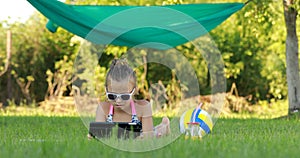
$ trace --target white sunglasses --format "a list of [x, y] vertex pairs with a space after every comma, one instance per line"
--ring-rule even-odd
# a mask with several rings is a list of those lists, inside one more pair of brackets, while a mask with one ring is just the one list
[[133, 90], [129, 93], [122, 93], [124, 94], [116, 93], [112, 93], [107, 91], [107, 87], [106, 89], [106, 95], [108, 99], [113, 101], [117, 99], [117, 98], [121, 98], [121, 99], [126, 101], [130, 99], [133, 94], [135, 90], [135, 88], [133, 88]]

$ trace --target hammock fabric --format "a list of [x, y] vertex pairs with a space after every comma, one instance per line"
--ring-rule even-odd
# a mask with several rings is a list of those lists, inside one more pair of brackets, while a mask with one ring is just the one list
[[177, 5], [155, 6], [116, 6], [94, 5], [74, 5], [68, 4], [55, 0], [26, 0], [45, 16], [49, 19], [47, 27], [51, 32], [55, 32], [57, 27], [61, 27], [78, 36], [97, 44], [110, 44], [133, 47], [133, 46], [160, 49], [168, 49], [185, 43], [205, 34], [216, 27], [233, 14], [242, 8], [246, 4], [242, 3], [237, 3], [187, 4]]

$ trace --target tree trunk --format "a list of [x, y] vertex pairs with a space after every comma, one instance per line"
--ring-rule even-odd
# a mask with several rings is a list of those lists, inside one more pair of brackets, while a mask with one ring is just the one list
[[299, 71], [298, 50], [298, 40], [296, 32], [296, 28], [297, 10], [293, 7], [294, 1], [292, 0], [283, 0], [284, 8], [284, 15], [286, 26], [287, 35], [286, 40], [286, 62], [287, 66], [286, 71], [287, 75], [288, 91], [289, 111], [289, 115], [290, 114], [294, 112], [299, 111], [300, 107], [300, 86]]
[[10, 100], [12, 99], [12, 92], [13, 94], [12, 89], [13, 91], [12, 87], [12, 83], [11, 70], [11, 66], [10, 62], [11, 58], [12, 46], [12, 34], [10, 30], [8, 30], [7, 33], [7, 45], [6, 49], [7, 53], [7, 61], [6, 65], [7, 73], [7, 99]]
[[10, 66], [11, 54], [11, 32], [9, 29], [7, 32], [7, 36], [6, 41], [7, 39], [6, 52], [7, 53], [6, 60], [4, 69], [1, 73], [0, 71], [0, 77], [7, 72], [8, 67]]

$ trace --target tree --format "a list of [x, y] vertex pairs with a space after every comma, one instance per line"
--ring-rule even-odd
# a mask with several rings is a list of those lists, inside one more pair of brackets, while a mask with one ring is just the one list
[[299, 110], [300, 110], [300, 87], [299, 68], [298, 47], [298, 40], [296, 30], [296, 23], [297, 15], [296, 0], [283, 0], [284, 9], [284, 13], [286, 28], [287, 35], [286, 38], [286, 62], [287, 66], [286, 68], [288, 87], [289, 114], [290, 114]]
[[[45, 25], [48, 20], [43, 15], [35, 13], [25, 22], [17, 22], [10, 23], [7, 21], [0, 22], [0, 39], [6, 39], [6, 33], [9, 29], [12, 32], [13, 36], [11, 44], [11, 56], [5, 54], [10, 51], [5, 51], [7, 40], [0, 40], [0, 90], [0, 102], [5, 102], [14, 103], [18, 105], [22, 103], [23, 104], [35, 103], [36, 102], [43, 101], [48, 87], [47, 82], [49, 78], [47, 78], [46, 72], [50, 71], [53, 72], [60, 66], [60, 62], [66, 61], [65, 56], [71, 58], [73, 54], [77, 53], [77, 44], [75, 43], [71, 44], [70, 41], [74, 35], [62, 29], [58, 29], [58, 33], [54, 34], [45, 29]], [[59, 82], [55, 88], [60, 89], [65, 89], [65, 83], [66, 82]], [[68, 60], [65, 65], [61, 68], [59, 73], [64, 74], [64, 70], [67, 69]], [[9, 89], [12, 90], [11, 98], [5, 89]], [[10, 71], [6, 71], [5, 65], [9, 63]], [[62, 80], [65, 76], [59, 76]], [[1, 76], [3, 71], [6, 75]], [[11, 80], [11, 87], [8, 86]], [[58, 87], [61, 85], [64, 87]]]
[[[271, 1], [262, 1], [256, 0], [250, 3], [249, 3], [240, 11], [233, 15], [226, 21], [210, 32], [219, 49], [222, 54], [225, 66], [225, 73], [227, 80], [227, 90], [229, 91], [232, 85], [235, 84], [240, 96], [245, 96], [252, 103], [258, 103], [259, 100], [267, 100], [268, 102], [272, 102], [287, 98], [286, 73], [285, 55], [282, 53], [285, 49], [284, 45], [285, 41], [285, 33], [284, 26], [281, 25], [284, 21], [282, 6], [280, 3], [274, 3]], [[226, 29], [228, 28], [235, 28], [233, 29]]]

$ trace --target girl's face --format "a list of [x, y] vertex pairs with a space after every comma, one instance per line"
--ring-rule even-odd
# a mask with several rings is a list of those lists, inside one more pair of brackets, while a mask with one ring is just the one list
[[130, 105], [130, 100], [133, 98], [131, 97], [134, 92], [134, 86], [129, 83], [128, 80], [118, 81], [111, 80], [110, 84], [106, 86], [106, 92], [108, 99], [108, 101], [114, 105], [114, 107], [121, 108], [123, 108]]

